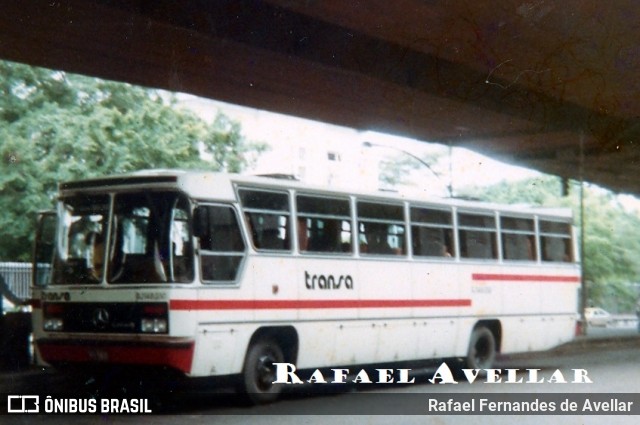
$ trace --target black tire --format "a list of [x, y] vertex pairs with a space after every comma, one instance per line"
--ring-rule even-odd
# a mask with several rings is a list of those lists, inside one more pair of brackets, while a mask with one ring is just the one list
[[466, 366], [471, 369], [489, 369], [493, 367], [496, 355], [496, 343], [494, 335], [489, 329], [483, 326], [479, 326], [474, 329], [471, 335], [466, 361]]
[[262, 339], [255, 341], [249, 348], [245, 360], [242, 377], [242, 391], [249, 401], [254, 404], [261, 404], [270, 403], [276, 401], [282, 390], [282, 384], [272, 384], [276, 377], [276, 369], [273, 363], [280, 363], [284, 362], [284, 355], [282, 350], [278, 343], [271, 339]]

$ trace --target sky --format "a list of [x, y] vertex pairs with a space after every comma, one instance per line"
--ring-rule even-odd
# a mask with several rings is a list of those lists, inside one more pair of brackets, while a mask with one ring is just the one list
[[[423, 190], [426, 181], [431, 189], [428, 194], [446, 196], [446, 186], [452, 181], [454, 189], [472, 185], [491, 185], [505, 179], [512, 180], [523, 179], [541, 175], [536, 171], [503, 163], [462, 148], [454, 148], [450, 151], [449, 147], [402, 137], [369, 131], [364, 132], [328, 124], [196, 97], [180, 93], [178, 98], [181, 105], [193, 111], [207, 121], [212, 121], [218, 110], [241, 123], [243, 133], [247, 139], [267, 143], [271, 148], [260, 157], [255, 165], [245, 172], [252, 174], [264, 174], [273, 173], [296, 174], [300, 167], [328, 168], [323, 164], [325, 152], [338, 152], [343, 157], [340, 167], [360, 170], [358, 174], [341, 173], [345, 177], [332, 180], [333, 184], [346, 185], [353, 180], [353, 175], [364, 176], [362, 169], [391, 158], [402, 159], [403, 151], [421, 158], [439, 154], [441, 160], [432, 166], [439, 178], [426, 168], [418, 165], [406, 180], [407, 189]], [[323, 184], [328, 177], [321, 172], [311, 172], [307, 171], [303, 179], [310, 183]], [[378, 184], [377, 171], [373, 179]], [[371, 147], [363, 146], [368, 141]]]

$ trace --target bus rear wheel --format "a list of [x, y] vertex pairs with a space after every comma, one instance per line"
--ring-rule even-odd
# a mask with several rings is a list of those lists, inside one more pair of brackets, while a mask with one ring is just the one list
[[488, 369], [493, 367], [496, 355], [496, 341], [493, 332], [485, 326], [479, 326], [474, 329], [471, 335], [466, 361], [467, 367], [473, 369]]
[[243, 369], [242, 384], [242, 391], [249, 401], [254, 404], [263, 404], [273, 402], [278, 398], [282, 390], [282, 384], [272, 384], [276, 379], [276, 367], [274, 363], [280, 363], [284, 362], [284, 355], [282, 349], [277, 342], [271, 339], [261, 339], [251, 344], [247, 352]]

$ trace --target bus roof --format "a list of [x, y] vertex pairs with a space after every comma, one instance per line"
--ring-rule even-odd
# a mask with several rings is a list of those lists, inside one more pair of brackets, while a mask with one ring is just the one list
[[502, 204], [456, 198], [422, 197], [389, 191], [366, 191], [324, 187], [317, 185], [312, 185], [288, 178], [264, 176], [257, 176], [205, 171], [164, 169], [146, 170], [129, 173], [60, 183], [59, 190], [62, 195], [88, 191], [92, 192], [122, 190], [129, 190], [137, 188], [170, 188], [180, 190], [197, 199], [209, 199], [228, 202], [237, 202], [235, 187], [251, 187], [260, 189], [283, 190], [291, 189], [302, 192], [319, 194], [325, 196], [356, 196], [362, 199], [369, 199], [377, 201], [396, 202], [408, 201], [417, 204], [436, 207], [456, 207], [460, 209], [495, 211], [517, 214], [533, 214], [550, 217], [571, 219], [572, 213], [570, 208], [549, 208], [520, 204]]

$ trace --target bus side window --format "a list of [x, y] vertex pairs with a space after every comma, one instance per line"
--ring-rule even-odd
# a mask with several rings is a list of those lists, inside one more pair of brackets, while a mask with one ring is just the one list
[[265, 213], [249, 212], [245, 214], [247, 225], [250, 230], [250, 235], [254, 244], [257, 249], [270, 250], [289, 250], [290, 244], [290, 239], [288, 235], [288, 216]]
[[284, 251], [291, 251], [291, 228], [289, 204], [289, 195], [285, 193], [262, 190], [254, 190], [240, 189], [239, 194], [247, 225], [253, 245], [257, 250]]
[[413, 255], [417, 257], [441, 257], [450, 258], [455, 255], [453, 232], [452, 212], [449, 210], [444, 210], [427, 208], [411, 207], [411, 220], [412, 242]]
[[368, 222], [370, 223], [364, 222], [364, 234], [366, 235], [367, 247], [367, 253], [371, 254], [394, 255], [395, 253], [389, 242], [388, 225], [382, 223]]
[[562, 222], [546, 221], [541, 220], [539, 224], [540, 228], [540, 243], [542, 260], [552, 262], [570, 262], [574, 261], [574, 256], [572, 251], [571, 232], [571, 227], [569, 223]]
[[498, 259], [496, 235], [496, 228], [495, 217], [491, 215], [463, 213], [459, 213], [458, 218], [458, 228], [460, 244], [461, 258], [486, 259]]
[[503, 260], [533, 261], [537, 260], [536, 256], [535, 233], [534, 220], [530, 218], [509, 217], [503, 216], [500, 219], [501, 226], [502, 248]]
[[413, 251], [415, 256], [424, 257], [445, 257], [450, 258], [452, 255], [452, 239], [447, 230], [443, 229], [435, 229], [424, 227], [413, 226], [412, 231]]
[[199, 236], [200, 248], [201, 275], [204, 282], [232, 282], [236, 280], [245, 252], [245, 246], [243, 241], [235, 212], [231, 207], [219, 206], [205, 206], [198, 207], [206, 210], [203, 214], [206, 223]]
[[298, 245], [301, 252], [327, 253], [338, 254], [351, 252], [351, 233], [350, 208], [349, 199], [338, 199], [305, 195], [298, 195], [296, 199], [298, 215]]
[[358, 223], [360, 250], [362, 254], [385, 255], [406, 255], [406, 244], [404, 218], [404, 209], [402, 205], [382, 204], [361, 201], [357, 203], [358, 213]]

